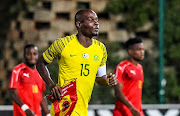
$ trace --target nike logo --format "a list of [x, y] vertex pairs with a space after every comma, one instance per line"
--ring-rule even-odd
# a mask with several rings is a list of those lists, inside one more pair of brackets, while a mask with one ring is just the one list
[[136, 72], [134, 70], [130, 70], [130, 73], [134, 74], [135, 76], [136, 74]]
[[76, 55], [74, 55], [70, 54], [70, 57], [78, 56]]
[[29, 73], [23, 73], [23, 75], [29, 78]]

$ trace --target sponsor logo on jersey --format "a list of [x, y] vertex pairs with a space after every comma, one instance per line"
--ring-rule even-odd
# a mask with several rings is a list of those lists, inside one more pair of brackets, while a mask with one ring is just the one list
[[135, 76], [136, 74], [135, 70], [130, 70], [130, 73], [134, 74]]
[[29, 73], [23, 73], [23, 75], [29, 78]]
[[15, 73], [17, 73], [17, 71], [15, 70], [12, 71]]
[[78, 56], [76, 55], [74, 55], [70, 54], [70, 57]]

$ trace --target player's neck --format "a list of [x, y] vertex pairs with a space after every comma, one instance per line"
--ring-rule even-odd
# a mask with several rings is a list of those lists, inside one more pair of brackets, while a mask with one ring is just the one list
[[129, 61], [133, 64], [137, 66], [139, 63], [139, 61], [134, 60], [136, 59], [130, 58]]
[[92, 38], [86, 37], [81, 35], [81, 37], [78, 33], [77, 38], [77, 39], [82, 46], [86, 48], [87, 48], [92, 45]]
[[30, 64], [26, 62], [25, 63], [26, 65], [33, 70], [35, 69], [35, 64]]

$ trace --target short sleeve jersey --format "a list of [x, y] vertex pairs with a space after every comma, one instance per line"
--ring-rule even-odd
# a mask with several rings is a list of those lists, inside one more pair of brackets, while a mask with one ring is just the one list
[[71, 113], [75, 112], [80, 115], [83, 116], [87, 116], [87, 113], [88, 103], [91, 97], [91, 95], [93, 88], [98, 68], [105, 65], [107, 58], [107, 54], [106, 49], [103, 43], [99, 42], [98, 40], [92, 39], [92, 45], [87, 48], [83, 47], [79, 42], [76, 36], [76, 34], [72, 34], [74, 35], [63, 37], [65, 38], [60, 38], [53, 42], [51, 46], [43, 53], [43, 56], [46, 62], [50, 63], [56, 58], [58, 59], [59, 71], [58, 79], [58, 83], [61, 87], [66, 84], [69, 80], [76, 78], [77, 92], [77, 100], [78, 98], [74, 111]]
[[[19, 97], [20, 97], [23, 102], [23, 103], [27, 104], [32, 111], [38, 116], [42, 116], [41, 115], [40, 103], [42, 99], [42, 92], [46, 90], [45, 84], [43, 80], [40, 76], [36, 69], [33, 70], [23, 63], [22, 63], [18, 65], [12, 70], [12, 73], [10, 79], [9, 85], [9, 89], [17, 89]], [[26, 116], [24, 111], [22, 111], [20, 107], [14, 102], [13, 103], [14, 109], [13, 114], [14, 112], [14, 116]]]
[[[144, 78], [143, 73], [143, 69], [141, 65], [139, 63], [137, 66], [131, 63], [130, 61], [126, 60], [124, 61], [123, 61], [118, 65], [117, 66], [115, 70], [115, 74], [118, 80], [118, 82], [123, 84], [123, 90], [122, 90], [127, 99], [141, 112], [142, 112], [141, 98], [142, 96], [142, 87]], [[118, 108], [122, 114], [126, 115], [127, 116], [132, 116], [132, 115], [129, 109], [122, 103], [118, 100], [117, 100], [115, 104], [115, 108]]]

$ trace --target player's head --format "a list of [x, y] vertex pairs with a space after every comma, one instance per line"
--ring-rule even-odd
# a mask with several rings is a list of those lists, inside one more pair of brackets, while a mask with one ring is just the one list
[[36, 63], [38, 59], [38, 47], [36, 45], [32, 44], [26, 44], [24, 48], [24, 55], [25, 63], [29, 66], [34, 66]]
[[94, 36], [98, 36], [99, 32], [99, 26], [97, 14], [92, 10], [88, 9], [84, 9], [86, 10], [80, 10], [76, 13], [75, 18], [75, 24], [78, 31], [78, 33], [80, 33], [87, 37], [91, 37], [90, 38]]
[[126, 42], [126, 46], [129, 56], [135, 60], [139, 62], [140, 61], [144, 59], [144, 45], [142, 40], [140, 39], [142, 38], [136, 37], [132, 38], [131, 38]]

